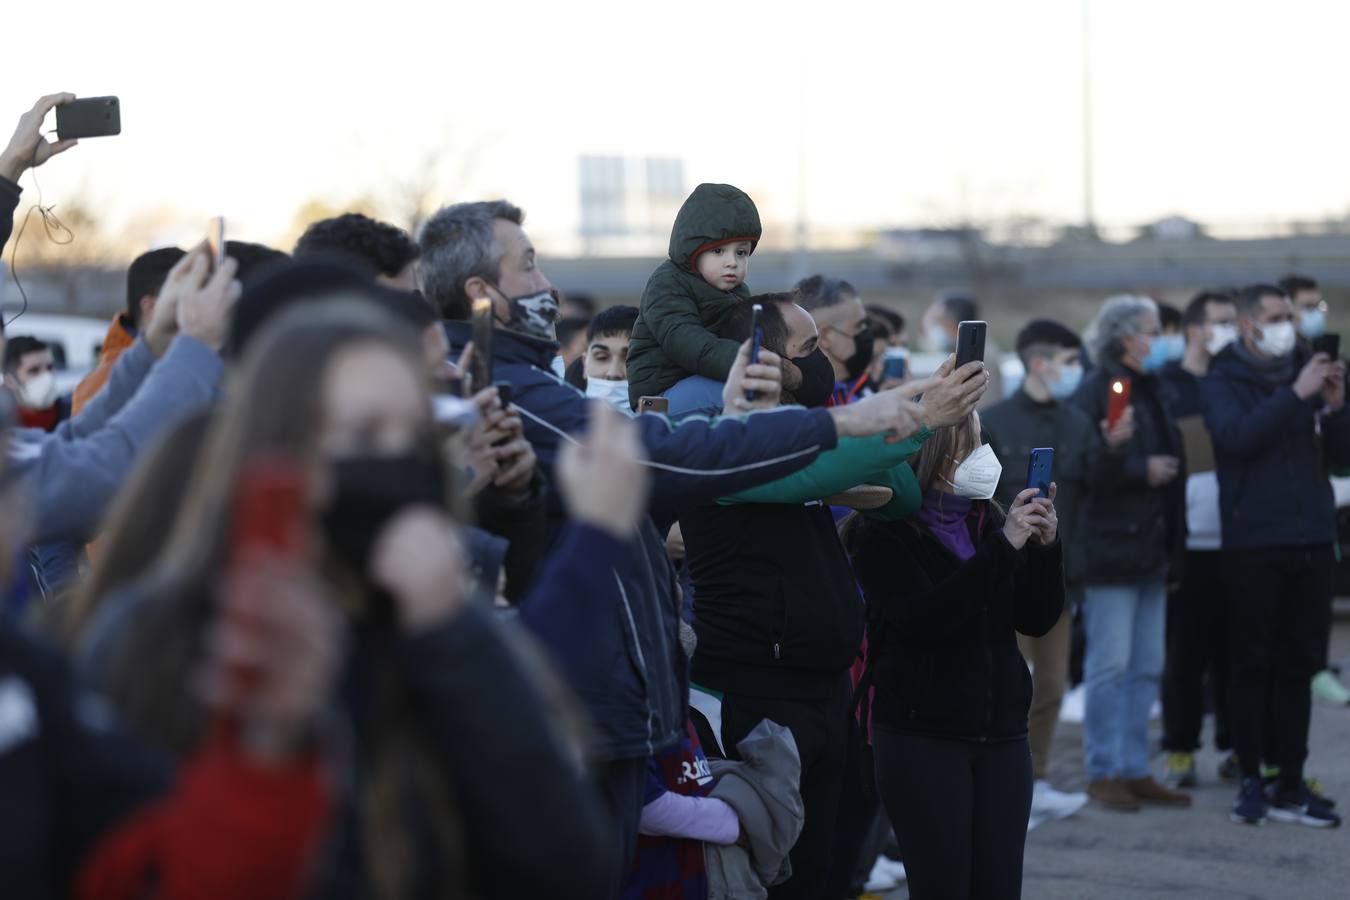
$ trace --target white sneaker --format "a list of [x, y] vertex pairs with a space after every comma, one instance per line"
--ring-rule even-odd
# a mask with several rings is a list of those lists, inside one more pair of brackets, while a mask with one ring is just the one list
[[879, 893], [891, 890], [899, 886], [899, 882], [890, 871], [888, 866], [889, 860], [882, 855], [877, 859], [864, 886], [864, 891], [870, 893]]
[[879, 856], [876, 865], [884, 867], [886, 871], [900, 883], [907, 882], [907, 873], [903, 862], [890, 859], [883, 854]]
[[1034, 784], [1031, 812], [1032, 818], [1059, 819], [1070, 817], [1085, 806], [1089, 797], [1084, 793], [1071, 793], [1058, 791], [1046, 780], [1037, 780]]

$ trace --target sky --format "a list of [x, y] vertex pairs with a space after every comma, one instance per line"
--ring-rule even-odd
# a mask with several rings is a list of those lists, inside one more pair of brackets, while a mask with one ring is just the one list
[[[385, 206], [408, 184], [430, 185], [443, 202], [504, 196], [527, 209], [527, 226], [542, 245], [562, 242], [577, 229], [577, 155], [681, 156], [689, 183], [727, 181], [750, 191], [768, 223], [791, 224], [803, 204], [813, 229], [864, 229], [1029, 215], [1070, 222], [1082, 219], [1082, 0], [743, 2], [713, 6], [607, 0], [484, 2], [383, 0], [359, 4], [242, 0], [214, 4], [125, 0], [120, 3], [9, 3], [4, 18], [6, 76], [0, 83], [0, 119], [13, 120], [44, 92], [121, 97], [123, 135], [87, 141], [38, 172], [46, 203], [80, 198], [113, 230], [198, 233], [207, 216], [225, 214], [235, 237], [279, 241], [307, 201], [339, 208], [366, 196]], [[1174, 213], [1237, 225], [1344, 215], [1350, 208], [1344, 40], [1350, 29], [1350, 5], [1319, 0], [1090, 0], [1095, 212], [1105, 225], [1137, 224]]]

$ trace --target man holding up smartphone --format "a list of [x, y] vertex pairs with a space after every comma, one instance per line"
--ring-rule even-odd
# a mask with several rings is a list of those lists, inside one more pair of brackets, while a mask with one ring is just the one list
[[[1203, 388], [1206, 420], [1213, 438], [1219, 486], [1224, 567], [1229, 586], [1230, 718], [1243, 781], [1231, 814], [1235, 823], [1258, 824], [1266, 818], [1316, 827], [1334, 827], [1342, 821], [1326, 801], [1312, 793], [1303, 777], [1311, 712], [1310, 680], [1324, 665], [1329, 631], [1336, 534], [1333, 495], [1323, 466], [1350, 466], [1350, 416], [1345, 413], [1345, 365], [1298, 345], [1291, 298], [1278, 286], [1257, 284], [1243, 289], [1236, 300], [1241, 338], [1214, 358]], [[1272, 797], [1266, 794], [1261, 777], [1262, 752], [1274, 755], [1280, 771]], [[1274, 714], [1276, 747], [1263, 747], [1265, 717]], [[1273, 677], [1273, 704], [1264, 702]]]

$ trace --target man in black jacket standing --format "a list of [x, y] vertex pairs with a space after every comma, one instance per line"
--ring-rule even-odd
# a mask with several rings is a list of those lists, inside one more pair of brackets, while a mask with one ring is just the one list
[[[1179, 538], [1182, 442], [1171, 418], [1165, 387], [1156, 375], [1167, 359], [1165, 345], [1155, 340], [1161, 332], [1156, 305], [1151, 299], [1127, 295], [1108, 299], [1091, 327], [1089, 345], [1098, 366], [1086, 379], [1073, 400], [1104, 430], [1106, 448], [1096, 454], [1090, 477], [1091, 491], [1082, 515], [1091, 525], [1084, 534], [1087, 558], [1084, 618], [1087, 635], [1084, 739], [1090, 796], [1109, 809], [1136, 811], [1142, 802], [1170, 806], [1190, 806], [1190, 796], [1158, 785], [1149, 771], [1148, 716], [1156, 698], [1163, 664], [1166, 582], [1171, 544]], [[1130, 408], [1115, 423], [1109, 422], [1110, 394], [1122, 395], [1129, 389]]]
[[1054, 448], [1054, 479], [1059, 487], [1055, 503], [1064, 555], [1066, 610], [1049, 633], [1039, 638], [1018, 634], [1018, 647], [1033, 669], [1034, 694], [1029, 715], [1029, 735], [1034, 769], [1033, 816], [1061, 818], [1075, 813], [1087, 800], [1085, 795], [1056, 791], [1047, 780], [1049, 755], [1067, 679], [1072, 631], [1072, 606], [1081, 602], [1085, 562], [1079, 509], [1087, 491], [1090, 461], [1100, 440], [1094, 423], [1076, 406], [1068, 402], [1083, 379], [1080, 338], [1066, 326], [1050, 320], [1034, 320], [1018, 333], [1016, 349], [1027, 373], [1016, 394], [983, 412], [981, 421], [1000, 460], [1004, 462], [996, 499], [1007, 509], [1026, 486], [1026, 463], [1033, 448]]
[[[1205, 384], [1206, 418], [1214, 441], [1219, 487], [1224, 560], [1229, 590], [1230, 716], [1243, 782], [1232, 813], [1233, 821], [1256, 824], [1267, 818], [1319, 827], [1340, 825], [1340, 819], [1322, 799], [1312, 794], [1302, 776], [1311, 714], [1310, 680], [1325, 664], [1333, 583], [1334, 501], [1323, 463], [1336, 467], [1350, 464], [1350, 416], [1345, 413], [1345, 364], [1298, 346], [1291, 300], [1278, 286], [1253, 285], [1243, 289], [1237, 300], [1240, 340], [1215, 357]], [[1273, 798], [1267, 798], [1259, 775], [1262, 752], [1275, 755], [1280, 771]], [[1267, 688], [1274, 681], [1275, 748], [1263, 747]]]

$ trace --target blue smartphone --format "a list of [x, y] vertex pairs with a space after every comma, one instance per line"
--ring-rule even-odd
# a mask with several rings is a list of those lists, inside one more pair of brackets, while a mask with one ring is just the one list
[[1049, 498], [1049, 486], [1052, 482], [1054, 452], [1054, 448], [1035, 448], [1030, 451], [1026, 489], [1035, 488], [1039, 491], [1038, 497]]
[[[760, 319], [763, 308], [761, 304], [753, 304], [752, 309], [751, 329], [752, 341], [750, 363], [755, 365], [759, 360], [759, 355], [762, 343], [763, 332]], [[756, 401], [757, 391], [746, 390], [745, 395], [747, 401], [752, 402]]]
[[884, 351], [883, 380], [900, 380], [904, 378], [906, 373], [907, 352], [903, 349], [891, 347]]

